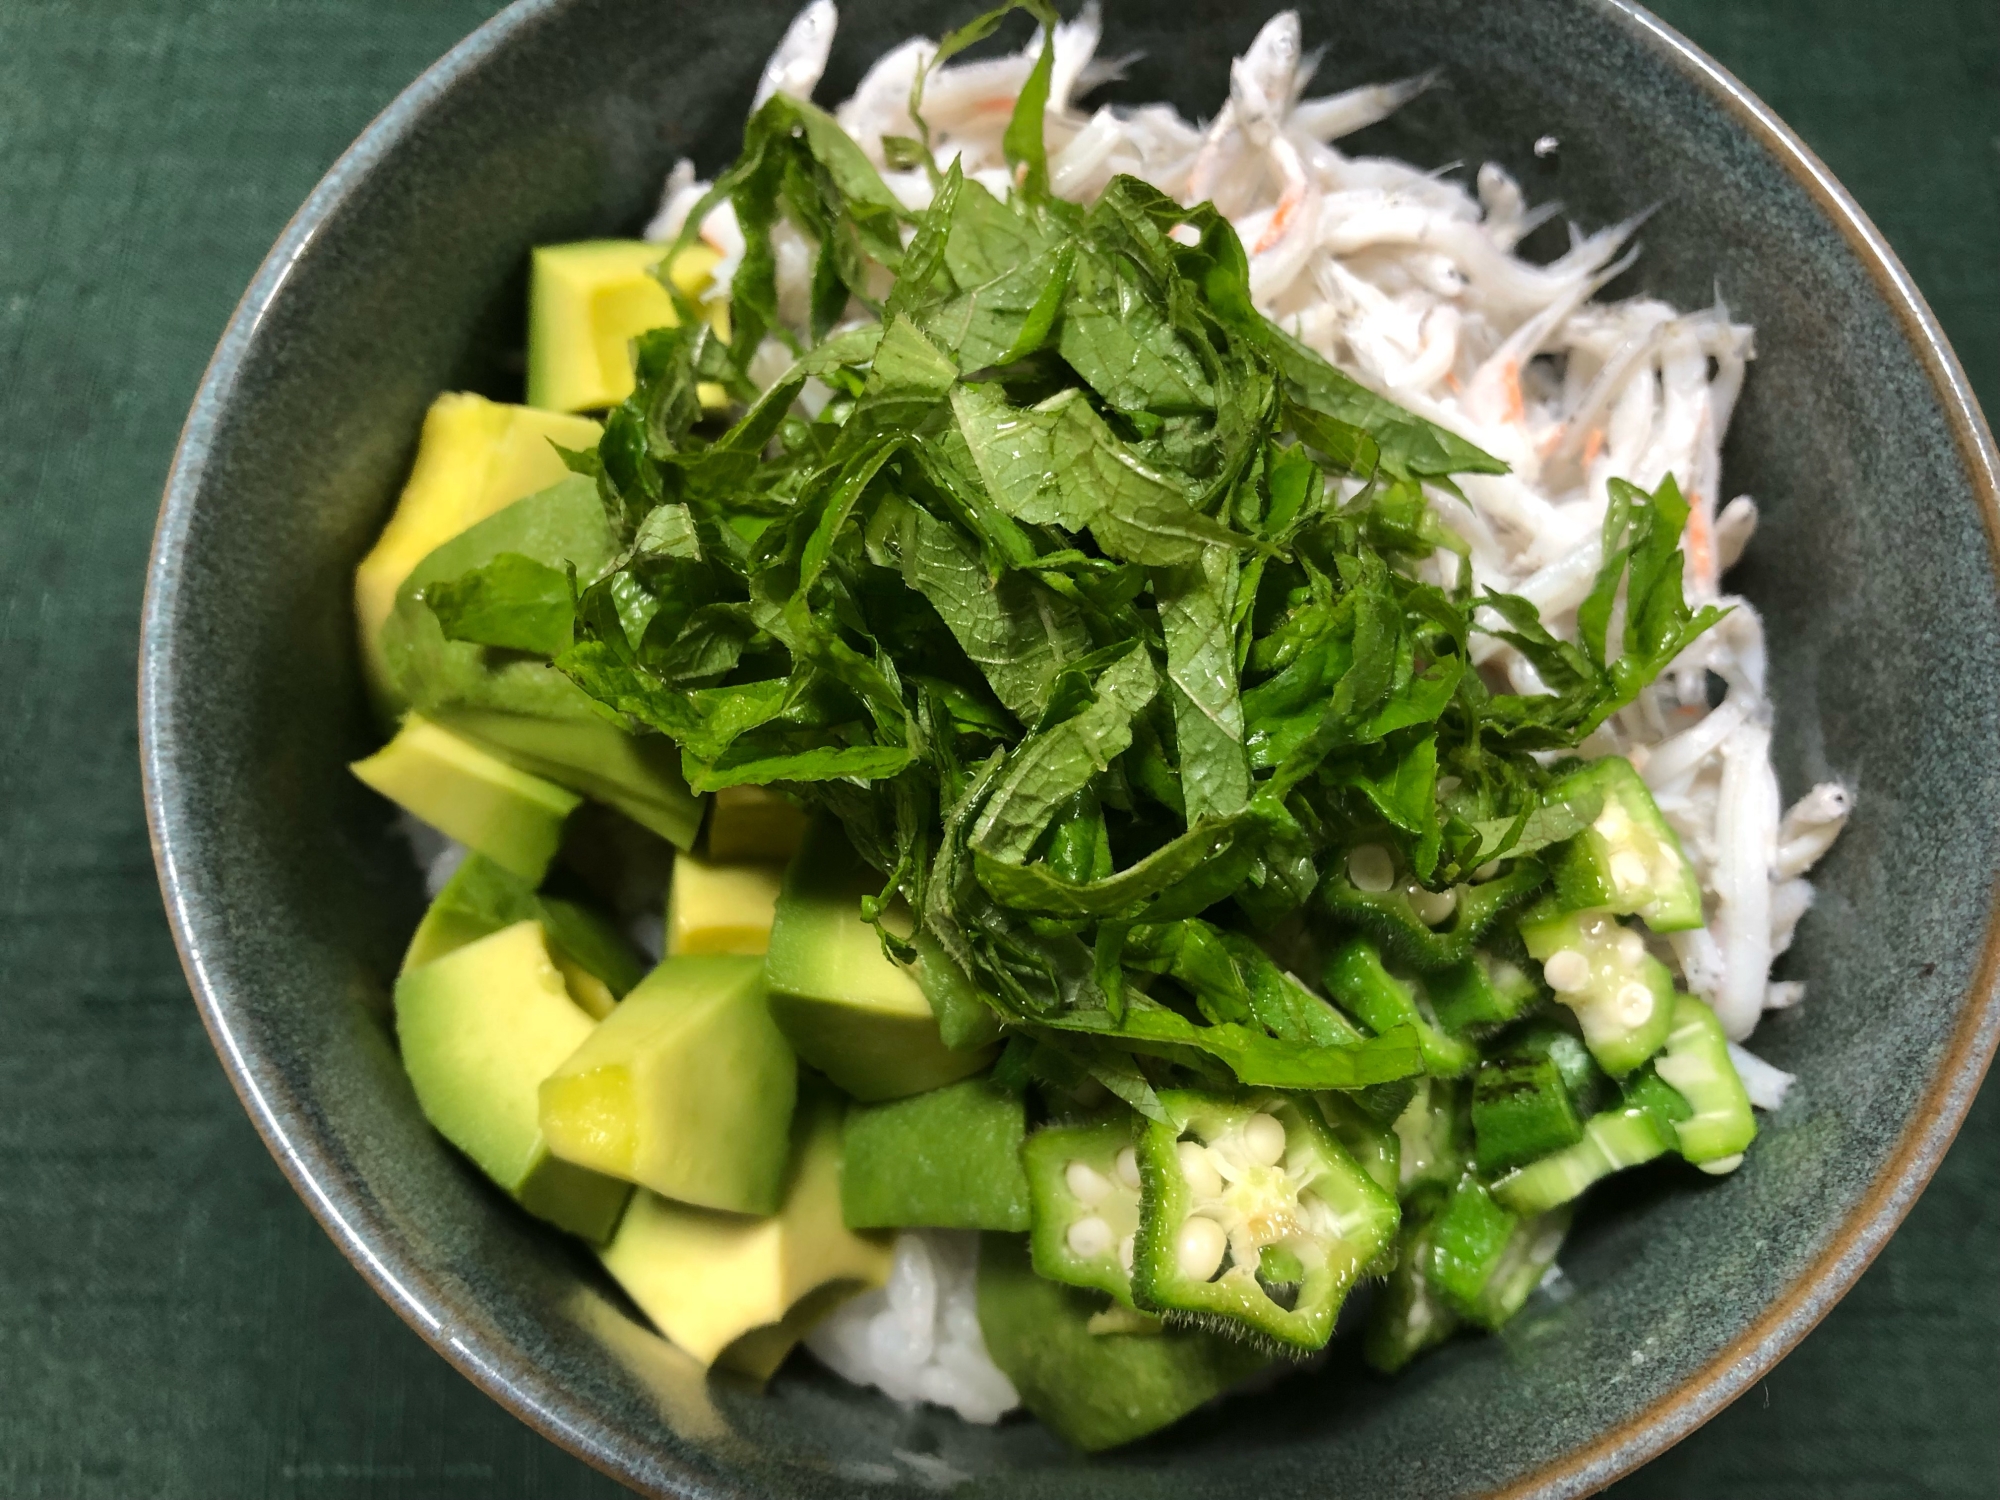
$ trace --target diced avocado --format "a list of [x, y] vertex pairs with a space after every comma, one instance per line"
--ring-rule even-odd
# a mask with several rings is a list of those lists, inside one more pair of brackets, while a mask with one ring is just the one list
[[666, 905], [665, 950], [668, 955], [731, 954], [760, 956], [766, 953], [783, 875], [783, 866], [771, 862], [726, 863], [684, 852], [675, 861]]
[[1270, 1363], [1269, 1355], [1252, 1346], [1192, 1328], [1169, 1328], [1153, 1333], [1092, 1333], [1089, 1326], [1102, 1301], [1098, 1294], [1049, 1281], [1034, 1272], [1022, 1237], [989, 1233], [982, 1237], [978, 1283], [979, 1321], [990, 1357], [1014, 1384], [1027, 1408], [1065, 1439], [1088, 1452], [1112, 1448], [1163, 1428]]
[[845, 1220], [851, 1228], [930, 1227], [968, 1229], [1025, 1230], [1030, 1222], [1028, 1185], [1019, 1156], [1026, 1129], [1024, 1097], [997, 1087], [984, 1077], [974, 1077], [921, 1094], [881, 1104], [850, 1106], [845, 1121], [842, 1197]]
[[581, 799], [559, 786], [519, 770], [467, 740], [412, 713], [388, 746], [349, 767], [358, 779], [425, 822], [529, 882], [539, 882], [561, 842], [563, 824]]
[[761, 1387], [768, 1382], [792, 1351], [829, 1313], [859, 1290], [858, 1284], [850, 1281], [826, 1284], [808, 1293], [778, 1322], [751, 1329], [729, 1344], [715, 1359], [714, 1366], [744, 1377]]
[[761, 786], [724, 787], [712, 795], [705, 840], [705, 854], [717, 861], [772, 861], [782, 864], [795, 856], [807, 828], [805, 815], [789, 801]]
[[549, 566], [574, 566], [580, 579], [593, 578], [608, 565], [618, 548], [592, 483], [574, 477], [509, 506], [428, 553], [405, 578], [379, 640], [395, 689], [425, 717], [470, 739], [524, 770], [614, 807], [682, 848], [691, 848], [704, 811], [702, 801], [687, 789], [672, 742], [661, 736], [636, 734], [549, 664], [524, 654], [445, 639], [436, 617], [417, 594], [427, 583], [453, 579], [503, 553], [517, 553]]
[[[680, 321], [671, 297], [655, 274], [669, 246], [645, 241], [599, 240], [535, 248], [532, 254], [529, 299], [528, 404], [564, 413], [616, 406], [633, 392], [635, 381], [629, 341], [650, 329], [675, 326]], [[677, 287], [691, 295], [705, 287], [719, 255], [705, 245], [686, 250], [670, 273]], [[726, 311], [719, 303], [715, 316], [718, 332], [727, 333]]]
[[1672, 973], [1647, 951], [1643, 936], [1607, 911], [1566, 912], [1552, 916], [1539, 908], [1521, 921], [1520, 932], [1531, 956], [1542, 965], [1544, 980], [1577, 1018], [1591, 1054], [1608, 1075], [1620, 1079], [1653, 1056], [1665, 1043], [1672, 1024], [1675, 995]]
[[632, 733], [602, 718], [545, 717], [476, 708], [448, 707], [436, 709], [435, 718], [484, 743], [516, 764], [569, 787], [616, 810], [683, 850], [692, 847], [701, 820], [703, 799], [686, 789], [675, 745], [663, 736]]
[[783, 1208], [773, 1217], [757, 1218], [692, 1207], [643, 1191], [636, 1194], [616, 1237], [602, 1253], [605, 1266], [660, 1332], [701, 1363], [709, 1364], [745, 1333], [781, 1322], [812, 1292], [827, 1285], [876, 1286], [886, 1280], [892, 1256], [889, 1239], [847, 1230], [840, 1209], [841, 1102], [823, 1087], [802, 1092], [794, 1121], [792, 1160]]
[[598, 1020], [643, 977], [644, 964], [632, 946], [603, 915], [578, 903], [538, 894], [534, 885], [477, 853], [468, 855], [425, 913], [405, 953], [402, 968], [407, 971], [433, 961], [458, 948], [519, 921], [536, 919], [543, 924], [551, 956], [579, 1006]]
[[629, 1185], [551, 1156], [539, 1128], [537, 1091], [541, 1082], [590, 1035], [594, 1024], [572, 1001], [536, 922], [523, 920], [400, 976], [395, 989], [396, 1022], [403, 1060], [424, 1113], [434, 1127], [531, 1212], [596, 1242], [608, 1238], [630, 1193]]
[[510, 504], [561, 481], [569, 473], [554, 445], [575, 450], [593, 449], [599, 437], [599, 425], [587, 418], [494, 402], [472, 393], [445, 393], [434, 401], [424, 420], [412, 469], [391, 518], [355, 573], [355, 603], [361, 653], [370, 694], [386, 718], [405, 706], [391, 682], [378, 637], [394, 605], [397, 591], [416, 564], [443, 543]]
[[[880, 880], [855, 857], [836, 824], [816, 822], [786, 874], [775, 917], [766, 964], [773, 1014], [801, 1058], [860, 1100], [877, 1101], [927, 1091], [984, 1069], [994, 1053], [989, 1046], [955, 1051], [946, 1047], [919, 979], [884, 955], [877, 932], [859, 916], [861, 897], [879, 893]], [[898, 906], [887, 919], [907, 935], [908, 915]]]
[[1603, 798], [1600, 811], [1590, 827], [1564, 845], [1555, 865], [1556, 895], [1566, 909], [1602, 908], [1621, 915], [1638, 915], [1656, 932], [1688, 930], [1704, 924], [1699, 882], [1672, 828], [1668, 825], [1639, 773], [1621, 756], [1607, 756], [1569, 777], [1566, 787], [1586, 787]]
[[772, 1214], [781, 1200], [798, 1071], [790, 1049], [770, 1018], [763, 990], [762, 966], [753, 958], [712, 956], [670, 959], [656, 969], [540, 1084], [540, 1125], [552, 1152], [566, 1161], [630, 1181], [681, 1202], [744, 1213]]

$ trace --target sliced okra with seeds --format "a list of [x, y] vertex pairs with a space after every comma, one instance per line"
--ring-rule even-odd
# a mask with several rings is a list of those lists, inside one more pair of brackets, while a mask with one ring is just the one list
[[1666, 821], [1638, 772], [1624, 758], [1610, 755], [1575, 773], [1566, 784], [1585, 786], [1603, 798], [1594, 822], [1565, 845], [1554, 861], [1556, 898], [1568, 909], [1602, 908], [1621, 915], [1638, 915], [1657, 933], [1700, 928], [1703, 918], [1699, 883], [1674, 831]]
[[1398, 874], [1387, 851], [1380, 845], [1362, 845], [1335, 859], [1319, 885], [1326, 909], [1342, 924], [1362, 929], [1393, 957], [1423, 973], [1452, 967], [1470, 958], [1476, 944], [1503, 914], [1540, 890], [1548, 880], [1544, 866], [1532, 859], [1515, 860], [1511, 868], [1484, 882], [1462, 883], [1435, 893], [1408, 876]]
[[1132, 1306], [1131, 1269], [1140, 1217], [1141, 1181], [1134, 1140], [1134, 1117], [1124, 1112], [1091, 1123], [1051, 1125], [1034, 1132], [1021, 1147], [1031, 1206], [1030, 1256], [1036, 1273], [1053, 1281], [1104, 1291], [1126, 1307]]
[[1145, 1194], [1133, 1270], [1133, 1294], [1140, 1306], [1304, 1353], [1324, 1347], [1349, 1288], [1391, 1245], [1400, 1214], [1397, 1203], [1340, 1144], [1309, 1098], [1262, 1092], [1238, 1099], [1183, 1090], [1158, 1095], [1169, 1120], [1144, 1124], [1138, 1149]]
[[1543, 976], [1559, 1001], [1575, 1012], [1585, 1042], [1600, 1066], [1615, 1079], [1624, 1077], [1652, 1057], [1665, 1044], [1674, 1019], [1675, 993], [1672, 973], [1648, 952], [1643, 935], [1606, 910], [1554, 913], [1538, 911], [1522, 922], [1520, 932], [1531, 956], [1542, 965]]

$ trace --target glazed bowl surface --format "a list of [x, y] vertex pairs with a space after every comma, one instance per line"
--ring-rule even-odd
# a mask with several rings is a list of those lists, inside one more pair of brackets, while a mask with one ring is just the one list
[[[1564, 1253], [1565, 1295], [1537, 1297], [1501, 1337], [1454, 1342], [1394, 1382], [1370, 1377], [1344, 1345], [1313, 1373], [1219, 1405], [1130, 1450], [1085, 1461], [1031, 1421], [978, 1429], [937, 1410], [908, 1410], [795, 1359], [765, 1396], [701, 1373], [642, 1323], [579, 1246], [515, 1213], [426, 1127], [395, 1055], [386, 996], [423, 893], [384, 807], [344, 771], [374, 744], [353, 647], [349, 578], [399, 489], [426, 405], [444, 388], [519, 399], [526, 252], [533, 244], [636, 230], [677, 156], [712, 172], [732, 155], [762, 61], [790, 18], [791, 0], [709, 7], [624, 0], [522, 0], [425, 73], [349, 150], [298, 213], [247, 292], [198, 393], [165, 496], [150, 578], [140, 679], [144, 767], [157, 860], [185, 965], [224, 1064], [279, 1161], [340, 1246], [399, 1313], [470, 1378], [547, 1435], [640, 1490], [682, 1497], [957, 1493], [1010, 1500], [1583, 1494], [1655, 1454], [1743, 1391], [1848, 1288], [1920, 1192], [1972, 1099], [1996, 1041], [1994, 877], [2000, 862], [2000, 518], [1992, 440], [1934, 320], [1874, 228], [1793, 135], [1727, 75], [1642, 10], [1611, 0], [1492, 6], [1467, 0], [1348, 0], [1300, 5], [1308, 44], [1329, 44], [1321, 88], [1443, 69], [1443, 84], [1353, 144], [1429, 165], [1497, 160], [1587, 226], [1655, 205], [1638, 268], [1612, 288], [1699, 306], [1718, 293], [1758, 331], [1758, 353], [1724, 453], [1729, 489], [1758, 497], [1761, 529], [1732, 582], [1768, 620], [1779, 773], [1788, 797], [1833, 777], [1858, 790], [1858, 814], [1816, 877], [1820, 899], [1779, 975], [1807, 983], [1807, 1005], [1766, 1019], [1756, 1049], [1801, 1080], [1739, 1173], [1715, 1183], [1663, 1172], [1599, 1191]], [[1143, 54], [1103, 97], [1212, 113], [1262, 11], [1199, 0], [1177, 6], [1111, 5], [1105, 52]], [[844, 16], [821, 99], [839, 98], [888, 46], [966, 18], [921, 0], [873, 0]]]

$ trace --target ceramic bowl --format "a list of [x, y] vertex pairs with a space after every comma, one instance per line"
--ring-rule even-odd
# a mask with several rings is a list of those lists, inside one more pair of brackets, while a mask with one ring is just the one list
[[[161, 877], [194, 993], [245, 1106], [312, 1210], [383, 1297], [466, 1375], [553, 1439], [642, 1491], [681, 1496], [876, 1496], [954, 1488], [999, 1500], [1583, 1494], [1658, 1452], [1749, 1387], [1851, 1284], [1923, 1187], [1968, 1105], [1996, 1041], [1993, 872], [2000, 861], [2000, 614], [1994, 448], [1959, 367], [1906, 274], [1852, 201], [1764, 105], [1645, 11], [1610, 0], [1500, 6], [1461, 0], [1326, 0], [1301, 5], [1309, 42], [1331, 44], [1321, 81], [1342, 86], [1442, 67], [1446, 81], [1361, 145], [1428, 164], [1498, 160], [1586, 224], [1657, 205], [1630, 288], [1696, 306], [1720, 292], [1758, 331], [1758, 356], [1725, 453], [1732, 490], [1756, 494], [1765, 519], [1735, 582], [1769, 620], [1779, 771], [1789, 795], [1828, 775], [1857, 787], [1860, 811], [1818, 877], [1820, 898], [1782, 972], [1809, 986], [1804, 1008], [1768, 1018], [1756, 1045], [1801, 1081], [1739, 1174], [1715, 1182], [1665, 1171], [1612, 1185], [1593, 1202], [1564, 1257], [1568, 1296], [1539, 1298], [1501, 1337], [1457, 1341], [1392, 1383], [1368, 1376], [1344, 1350], [1315, 1373], [1212, 1409], [1129, 1451], [1085, 1461], [1031, 1421], [980, 1429], [846, 1385], [799, 1358], [764, 1397], [700, 1374], [634, 1317], [580, 1247], [516, 1214], [426, 1128], [394, 1054], [385, 995], [422, 897], [405, 848], [343, 764], [372, 747], [353, 647], [348, 578], [400, 486], [427, 402], [447, 387], [518, 395], [525, 254], [532, 244], [636, 229], [678, 155], [713, 169], [732, 155], [755, 81], [794, 1], [525, 0], [477, 32], [408, 89], [334, 166], [272, 250], [222, 339], [193, 408], [165, 496], [152, 566], [140, 679], [147, 791]], [[1162, 6], [1113, 2], [1105, 51], [1144, 53], [1112, 95], [1211, 114], [1263, 10], [1217, 0]], [[901, 39], [964, 19], [920, 0], [849, 5], [822, 96], [843, 98], [867, 61]]]

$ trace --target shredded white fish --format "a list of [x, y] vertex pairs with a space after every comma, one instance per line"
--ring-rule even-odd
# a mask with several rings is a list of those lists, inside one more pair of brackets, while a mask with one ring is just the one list
[[[1088, 202], [1117, 174], [1132, 174], [1189, 204], [1212, 199], [1245, 244], [1255, 302], [1274, 321], [1368, 386], [1508, 462], [1509, 474], [1461, 476], [1464, 499], [1433, 493], [1438, 513], [1470, 546], [1475, 583], [1532, 599], [1551, 631], [1568, 635], [1601, 562], [1600, 533], [1613, 476], [1652, 490], [1671, 473], [1692, 508], [1683, 544], [1689, 602], [1728, 606], [1730, 615], [1583, 745], [1585, 755], [1623, 754], [1643, 773], [1703, 885], [1706, 926], [1669, 940], [1686, 986], [1713, 1006], [1732, 1040], [1748, 1038], [1764, 1009], [1797, 1005], [1804, 986], [1769, 976], [1813, 897], [1804, 875], [1838, 836], [1854, 804], [1853, 788], [1826, 781], [1784, 810], [1772, 758], [1763, 620], [1751, 603], [1724, 590], [1723, 575], [1751, 542], [1759, 512], [1748, 495], [1724, 500], [1721, 446], [1754, 349], [1754, 333], [1722, 301], [1688, 312], [1646, 295], [1605, 303], [1597, 295], [1635, 261], [1642, 214], [1590, 232], [1571, 224], [1567, 251], [1542, 264], [1516, 253], [1525, 237], [1559, 213], [1559, 204], [1530, 207], [1519, 183], [1495, 162], [1478, 167], [1469, 189], [1445, 172], [1344, 152], [1334, 143], [1417, 98], [1435, 75], [1305, 97], [1321, 54], [1306, 51], [1297, 12], [1276, 14], [1229, 69], [1227, 95], [1206, 127], [1163, 104], [1086, 108], [1078, 102], [1122, 65], [1097, 58], [1102, 22], [1094, 0], [1054, 34], [1055, 63], [1044, 128], [1053, 191]], [[945, 65], [926, 80], [922, 110], [937, 159], [1003, 195], [1012, 186], [1001, 139], [1042, 42], [1038, 33], [1020, 54]], [[930, 202], [929, 176], [890, 168], [883, 138], [914, 135], [909, 86], [937, 45], [915, 37], [881, 57], [835, 114], [909, 208]], [[807, 98], [820, 79], [835, 21], [831, 0], [815, 0], [792, 26], [764, 73], [764, 87]], [[671, 175], [651, 236], [674, 236], [706, 186], [684, 162]], [[1544, 690], [1531, 665], [1497, 638], [1479, 638], [1474, 658], [1520, 691]], [[704, 219], [700, 235], [722, 255], [714, 295], [724, 295], [743, 241], [726, 203]], [[781, 306], [805, 307], [810, 260], [804, 244], [777, 246]], [[1741, 1052], [1760, 1106], [1780, 1100], [1791, 1077]]]

